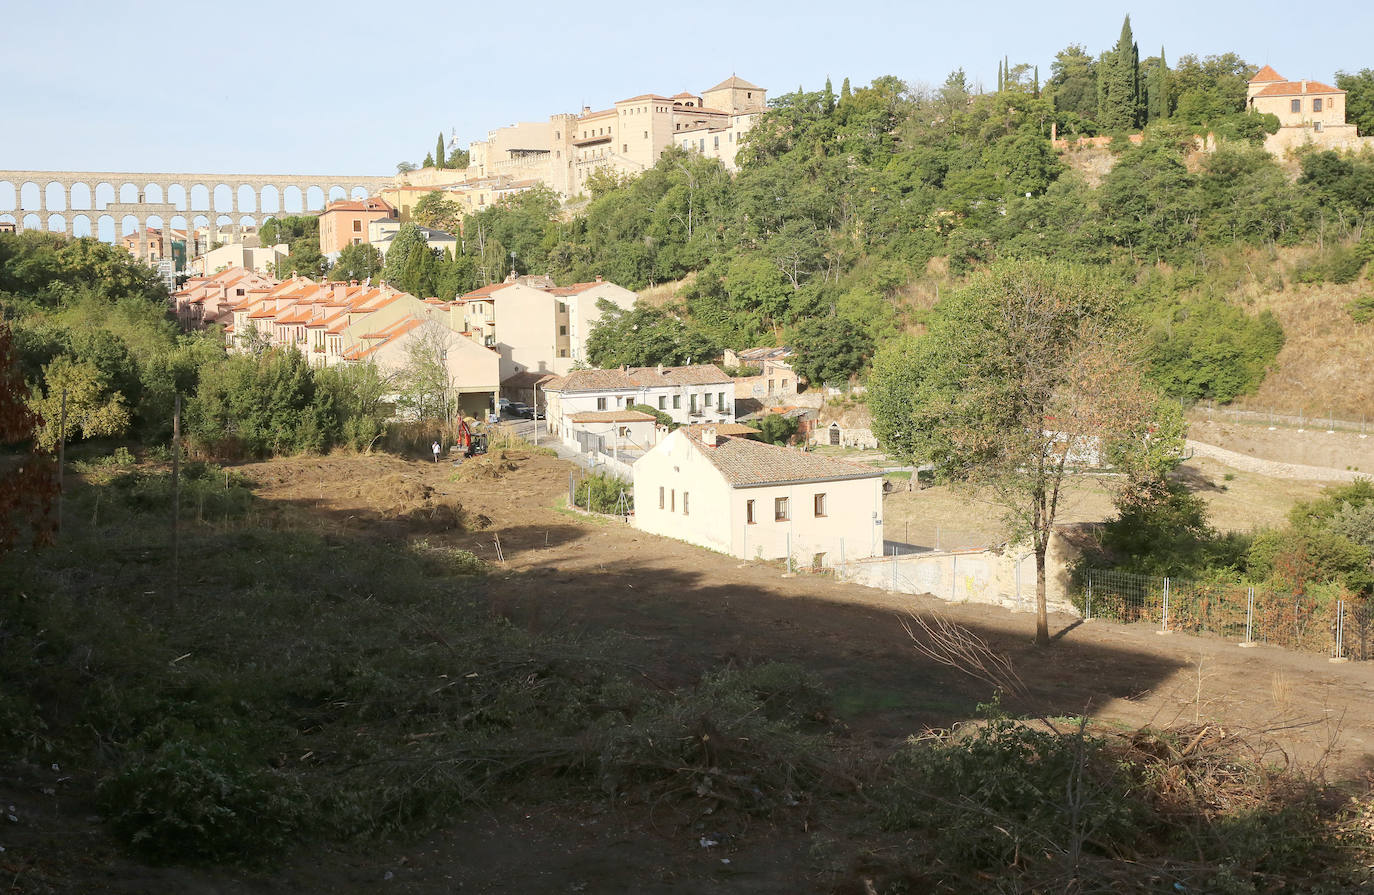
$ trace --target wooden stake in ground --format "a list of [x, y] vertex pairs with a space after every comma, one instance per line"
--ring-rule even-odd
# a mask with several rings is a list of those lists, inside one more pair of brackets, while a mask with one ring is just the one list
[[57, 485], [56, 514], [56, 534], [60, 537], [62, 522], [62, 509], [65, 444], [66, 396], [66, 389], [64, 388], [61, 394], [59, 425], [58, 452]]
[[172, 488], [173, 494], [171, 528], [172, 534], [173, 568], [173, 596], [179, 594], [179, 527], [178, 523], [179, 509], [179, 467], [180, 445], [180, 419], [181, 399], [178, 393], [174, 400], [172, 459]]

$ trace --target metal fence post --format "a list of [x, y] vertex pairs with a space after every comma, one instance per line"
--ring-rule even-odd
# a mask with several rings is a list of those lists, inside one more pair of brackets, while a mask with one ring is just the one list
[[1335, 633], [1335, 645], [1334, 654], [1331, 660], [1333, 662], [1343, 662], [1348, 661], [1344, 655], [1343, 644], [1344, 614], [1345, 602], [1342, 598], [1337, 600], [1337, 613]]
[[952, 556], [951, 579], [951, 601], [957, 598], [957, 555]]
[[1247, 594], [1246, 625], [1244, 640], [1240, 645], [1242, 647], [1251, 647], [1255, 646], [1253, 638], [1254, 604], [1254, 596], [1255, 592], [1254, 587], [1247, 587]]
[[1089, 568], [1087, 575], [1087, 585], [1085, 610], [1085, 619], [1092, 619], [1091, 609], [1092, 607], [1092, 570]]
[[891, 591], [895, 593], [897, 589], [897, 548], [895, 544], [893, 548], [891, 566]]
[[1162, 629], [1160, 633], [1169, 633], [1169, 628], [1168, 622], [1169, 618], [1170, 588], [1170, 582], [1168, 577], [1164, 577], [1163, 582]]

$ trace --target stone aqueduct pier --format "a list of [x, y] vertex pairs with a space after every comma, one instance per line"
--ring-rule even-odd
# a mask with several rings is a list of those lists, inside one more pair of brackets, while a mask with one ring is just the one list
[[189, 232], [204, 224], [213, 231], [225, 223], [236, 235], [243, 224], [257, 225], [268, 215], [315, 212], [334, 199], [364, 197], [393, 182], [391, 177], [361, 176], [156, 173], [0, 170], [0, 225], [12, 222], [16, 230], [41, 229], [102, 238], [102, 222], [108, 217], [113, 241], [130, 232], [139, 233], [139, 258], [148, 258], [148, 227], [162, 230], [160, 258], [169, 257], [169, 231], [175, 228]]

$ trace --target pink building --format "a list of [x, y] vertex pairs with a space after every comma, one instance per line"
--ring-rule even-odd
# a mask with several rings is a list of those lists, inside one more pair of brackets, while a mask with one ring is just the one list
[[347, 245], [368, 243], [368, 224], [374, 220], [397, 217], [396, 209], [390, 203], [378, 198], [369, 198], [361, 200], [341, 200], [329, 203], [319, 216], [320, 247], [322, 254], [334, 258]]

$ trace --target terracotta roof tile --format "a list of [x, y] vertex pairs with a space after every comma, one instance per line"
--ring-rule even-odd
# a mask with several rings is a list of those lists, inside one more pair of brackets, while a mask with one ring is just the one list
[[1277, 71], [1270, 66], [1266, 64], [1250, 79], [1249, 83], [1281, 82], [1285, 80]]
[[883, 477], [882, 470], [797, 450], [730, 436], [721, 437], [715, 447], [708, 447], [697, 438], [687, 435], [687, 440], [711, 462], [731, 486], [739, 487]]
[[1254, 96], [1282, 96], [1316, 94], [1346, 94], [1344, 90], [1312, 80], [1302, 82], [1288, 81], [1271, 84], [1258, 91]]
[[656, 420], [655, 415], [633, 410], [621, 410], [617, 411], [590, 411], [571, 414], [568, 418], [571, 422], [586, 423], [602, 422], [606, 423], [627, 422], [652, 422]]

